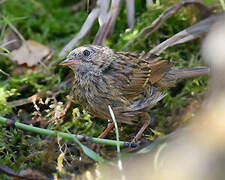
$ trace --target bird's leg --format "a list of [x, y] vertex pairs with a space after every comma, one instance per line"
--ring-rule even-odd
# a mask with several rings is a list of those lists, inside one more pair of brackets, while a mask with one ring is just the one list
[[113, 122], [109, 122], [106, 129], [97, 137], [100, 138], [104, 138], [114, 126], [114, 123]]
[[66, 105], [64, 109], [64, 115], [63, 115], [59, 118], [64, 119], [66, 115], [66, 114], [70, 108], [72, 103], [72, 99], [73, 95], [71, 90], [69, 97], [69, 98], [66, 103]]
[[65, 118], [66, 114], [70, 108], [72, 103], [72, 101], [70, 98], [66, 103], [66, 105], [64, 111], [64, 115], [63, 115], [59, 118], [64, 119]]
[[151, 118], [150, 116], [147, 112], [143, 114], [142, 119], [143, 121], [144, 119], [144, 124], [143, 125], [136, 135], [133, 139], [132, 142], [134, 142], [140, 139], [142, 135], [145, 130], [150, 124]]
[[[106, 128], [98, 137], [99, 138], [104, 138], [110, 131], [114, 126], [114, 123], [113, 122], [109, 122]], [[99, 145], [96, 144], [92, 144], [91, 149], [94, 150], [99, 151], [100, 148]]]

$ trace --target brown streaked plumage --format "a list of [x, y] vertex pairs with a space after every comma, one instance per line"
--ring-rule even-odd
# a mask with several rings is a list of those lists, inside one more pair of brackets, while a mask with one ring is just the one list
[[208, 74], [209, 72], [209, 68], [195, 68], [175, 69], [171, 69], [173, 63], [146, 52], [137, 53], [131, 52], [123, 52], [115, 51], [107, 47], [103, 47], [94, 45], [87, 45], [75, 49], [69, 53], [67, 59], [60, 64], [68, 66], [74, 71], [74, 77], [72, 89], [76, 100], [78, 100], [83, 106], [83, 107], [97, 117], [107, 120], [107, 119], [111, 119], [108, 108], [108, 104], [111, 106], [118, 122], [133, 124], [140, 120], [140, 117], [145, 118], [146, 124], [141, 133], [142, 133], [149, 123], [150, 118], [146, 112], [165, 96], [163, 89], [173, 86], [177, 81], [185, 78]]

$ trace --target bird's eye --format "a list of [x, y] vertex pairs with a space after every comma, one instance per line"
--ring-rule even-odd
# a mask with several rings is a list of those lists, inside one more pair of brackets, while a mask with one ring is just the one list
[[90, 51], [86, 50], [84, 50], [83, 53], [84, 56], [89, 56], [90, 55]]

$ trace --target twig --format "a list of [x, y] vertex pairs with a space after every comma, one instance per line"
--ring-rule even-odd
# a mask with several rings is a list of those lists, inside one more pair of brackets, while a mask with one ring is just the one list
[[0, 166], [0, 172], [1, 172], [9, 176], [14, 177], [18, 177], [22, 178], [22, 176], [20, 176], [20, 175], [13, 172], [12, 171], [12, 170], [7, 167], [4, 167]]
[[101, 11], [98, 19], [99, 25], [100, 26], [94, 40], [92, 44], [101, 45], [105, 44], [104, 43], [104, 40], [106, 37], [108, 33], [108, 29], [104, 27], [108, 27], [109, 25], [110, 20], [111, 22], [111, 18], [108, 12], [107, 11], [109, 5], [109, 1], [107, 0], [105, 0], [103, 5], [102, 5], [100, 9]]
[[0, 123], [5, 124], [9, 126], [15, 127], [23, 130], [39, 134], [45, 135], [49, 135], [55, 137], [59, 136], [67, 140], [74, 140], [74, 137], [78, 139], [79, 141], [84, 142], [90, 142], [99, 144], [103, 144], [113, 146], [117, 146], [118, 143], [120, 147], [136, 147], [138, 146], [140, 142], [128, 142], [111, 140], [107, 139], [95, 138], [86, 136], [70, 134], [61, 132], [54, 131], [36, 127], [30, 126], [32, 125], [27, 125], [22, 123], [16, 122], [13, 120], [6, 118], [0, 116]]
[[39, 177], [41, 176], [38, 177], [34, 175], [35, 176], [30, 175], [30, 176], [25, 175], [21, 175], [12, 171], [12, 170], [7, 167], [4, 167], [0, 166], [0, 172], [1, 172], [11, 177], [16, 177], [12, 179], [17, 179], [32, 180], [37, 180], [41, 178], [43, 180], [48, 180], [48, 178], [43, 176]]
[[123, 0], [112, 0], [110, 12], [110, 16], [112, 16], [112, 23], [110, 33], [111, 34], [113, 33], [116, 20], [117, 17], [120, 11], [122, 4]]
[[93, 9], [89, 15], [88, 16], [80, 31], [75, 38], [74, 38], [63, 48], [59, 54], [59, 58], [64, 58], [67, 54], [68, 52], [72, 50], [79, 41], [91, 30], [91, 28], [93, 25], [95, 21], [99, 15], [100, 11], [100, 5], [102, 4], [98, 4], [103, 0], [98, 0], [97, 3], [97, 7]]
[[162, 51], [174, 45], [183, 43], [201, 37], [208, 32], [210, 27], [219, 15], [213, 15], [208, 18], [207, 18], [192, 26], [176, 34], [170, 38], [163, 42], [158, 45], [149, 51], [152, 53], [157, 55], [161, 54]]
[[135, 4], [134, 0], [126, 0], [127, 17], [128, 25], [130, 29], [133, 29], [135, 21], [135, 15], [134, 17], [135, 13]]
[[104, 24], [100, 27], [97, 33], [93, 42], [93, 44], [98, 45], [104, 45], [107, 37], [109, 33], [111, 33], [114, 28], [115, 22], [117, 17], [120, 10], [120, 8], [122, 0], [112, 0], [111, 9], [110, 7], [110, 12], [108, 13], [107, 20], [105, 20]]
[[98, 18], [99, 26], [102, 27], [107, 21], [109, 17], [109, 15], [107, 11], [108, 10], [110, 1], [108, 0], [103, 0], [101, 3], [99, 16]]
[[102, 47], [105, 43], [106, 38], [110, 31], [111, 24], [112, 20], [112, 18], [111, 16], [106, 24], [105, 24], [100, 28], [99, 29], [92, 44], [97, 45], [101, 45]]
[[[96, 7], [92, 10], [82, 27], [80, 31], [75, 38], [74, 38], [63, 48], [59, 54], [59, 58], [64, 58], [68, 52], [72, 50], [78, 43], [91, 29], [96, 19], [98, 18], [99, 24], [99, 29], [97, 33], [94, 41], [93, 44], [103, 45], [105, 41], [108, 34], [113, 32], [113, 31], [115, 24], [116, 19], [120, 11], [122, 0], [112, 0], [111, 3], [111, 7], [109, 12], [107, 12], [110, 1], [108, 0], [97, 0]], [[132, 25], [132, 23], [129, 19], [130, 24]], [[133, 13], [129, 12], [127, 13], [131, 14]]]
[[0, 69], [0, 72], [6, 76], [7, 76], [8, 80], [9, 79], [11, 78], [10, 74], [7, 73]]
[[3, 16], [4, 21], [8, 22], [7, 23], [14, 32], [18, 35], [21, 40], [25, 42], [26, 41], [22, 35], [16, 28], [7, 18]]
[[153, 0], [146, 0], [147, 7], [148, 6], [149, 6], [153, 4]]
[[[7, 18], [3, 16], [3, 19], [6, 21], [9, 26], [18, 36], [20, 38], [27, 49], [29, 54], [32, 54], [32, 51], [30, 47], [27, 42], [23, 36], [17, 29]], [[39, 62], [42, 66], [43, 67], [49, 71], [49, 68], [43, 63], [41, 62], [43, 61], [39, 61]], [[37, 1], [32, 0], [35, 2]]]
[[43, 91], [33, 95], [27, 98], [22, 98], [24, 99], [15, 100], [7, 103], [12, 107], [14, 107], [21, 106], [27, 104], [32, 103], [33, 98], [35, 97], [39, 98], [37, 99], [43, 98], [50, 94], [51, 95], [55, 93], [55, 95], [59, 94], [61, 89], [65, 88], [67, 85], [67, 84], [71, 83], [72, 79], [71, 77], [70, 79], [69, 79], [65, 81], [64, 81], [58, 85], [49, 92], [50, 91]]
[[[191, 5], [193, 4], [197, 6], [201, 11], [208, 12], [209, 15], [210, 13], [210, 12], [206, 6], [199, 1], [197, 0], [184, 0], [180, 2], [175, 4], [175, 5], [167, 9], [155, 20], [153, 22], [150, 26], [146, 27], [143, 29], [141, 31], [138, 35], [138, 36], [128, 42], [126, 46], [126, 50], [131, 44], [133, 44], [137, 43], [139, 39], [145, 39], [158, 29], [167, 19], [176, 13], [184, 6]], [[206, 14], [205, 12], [204, 14]]]
[[18, 31], [16, 27], [5, 17], [3, 15], [3, 18], [7, 23], [12, 30], [16, 33], [21, 40], [22, 40], [29, 52], [29, 53], [33, 53], [32, 52], [29, 46], [28, 46], [26, 41], [22, 34]]
[[13, 39], [11, 40], [6, 42], [0, 45], [0, 48], [4, 48], [4, 47], [17, 41], [17, 39]]
[[86, 2], [87, 1], [81, 1], [77, 3], [71, 7], [72, 12], [76, 12], [76, 11], [80, 10], [80, 8], [84, 6]]

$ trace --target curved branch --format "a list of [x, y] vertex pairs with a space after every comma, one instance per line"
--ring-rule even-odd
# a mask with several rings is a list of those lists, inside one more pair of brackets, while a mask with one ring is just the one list
[[143, 29], [141, 31], [138, 35], [137, 37], [136, 37], [132, 40], [127, 43], [127, 48], [131, 44], [137, 43], [139, 39], [145, 38], [145, 39], [158, 29], [167, 19], [176, 13], [184, 6], [193, 5], [193, 4], [197, 6], [203, 13], [204, 14], [209, 14], [212, 12], [208, 10], [208, 9], [204, 4], [197, 0], [184, 0], [182, 1], [177, 3], [173, 6], [167, 9], [155, 20], [153, 22], [150, 26], [146, 27]]
[[91, 28], [93, 25], [98, 16], [99, 16], [100, 10], [99, 8], [94, 8], [88, 16], [80, 31], [75, 38], [70, 41], [61, 51], [59, 54], [59, 57], [60, 59], [65, 57], [66, 56], [68, 52], [70, 52], [81, 39], [91, 30]]
[[183, 43], [201, 37], [208, 32], [211, 26], [216, 19], [217, 19], [218, 15], [213, 15], [208, 18], [207, 18], [192, 26], [176, 34], [170, 38], [163, 42], [158, 45], [149, 51], [152, 53], [157, 55], [161, 54], [162, 51], [174, 45]]

